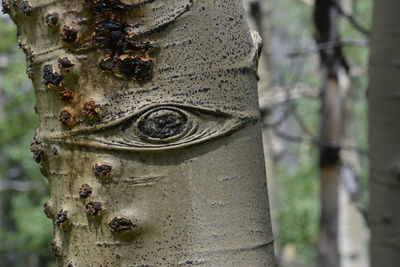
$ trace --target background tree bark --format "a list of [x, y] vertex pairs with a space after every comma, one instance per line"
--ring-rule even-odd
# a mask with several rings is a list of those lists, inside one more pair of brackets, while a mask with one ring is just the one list
[[[318, 266], [323, 267], [332, 267], [339, 266], [338, 235], [338, 224], [339, 208], [338, 201], [341, 163], [340, 156], [340, 143], [343, 133], [343, 112], [344, 110], [342, 86], [343, 77], [346, 73], [348, 67], [341, 50], [341, 46], [337, 45], [333, 45], [333, 47], [320, 50], [321, 72], [321, 79], [322, 83], [321, 90], [321, 131], [319, 148], [320, 152], [319, 159], [320, 165], [321, 193], [321, 209], [320, 222], [319, 245]], [[338, 27], [338, 22], [339, 12], [337, 8], [338, 0], [315, 0], [314, 19], [316, 30], [316, 41], [319, 46], [331, 44], [339, 43], [340, 39]]]
[[19, 27], [19, 42], [27, 57], [28, 73], [34, 84], [40, 125], [31, 148], [35, 158], [51, 185], [51, 198], [45, 205], [45, 214], [54, 221], [55, 237], [52, 247], [59, 266], [185, 266], [194, 265], [221, 266], [270, 266], [274, 264], [272, 235], [269, 214], [256, 85], [256, 73], [259, 39], [258, 35], [249, 31], [241, 1], [146, 0], [48, 1], [21, 1], [7, 0], [2, 4]]
[[400, 82], [399, 67], [398, 63], [400, 59], [400, 39], [398, 33], [400, 25], [400, 18], [398, 14], [400, 7], [400, 2], [395, 0], [385, 0], [383, 1], [375, 1], [373, 30], [369, 73], [370, 77], [370, 82], [368, 94], [369, 106], [370, 182], [370, 197], [369, 220], [372, 238], [370, 248], [371, 266], [385, 266], [390, 267], [399, 266], [400, 262], [400, 213], [398, 207], [400, 199], [400, 152], [399, 148], [400, 137], [399, 118], [400, 110], [399, 99], [400, 93], [399, 86]]

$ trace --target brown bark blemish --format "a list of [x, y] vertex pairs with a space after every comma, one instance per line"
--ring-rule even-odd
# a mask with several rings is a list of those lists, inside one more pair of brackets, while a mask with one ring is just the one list
[[90, 120], [98, 119], [100, 114], [101, 109], [100, 105], [95, 102], [94, 100], [89, 100], [91, 101], [86, 102], [83, 107], [83, 113], [86, 118]]
[[95, 217], [101, 215], [102, 210], [102, 203], [100, 202], [90, 202], [86, 204], [85, 207], [87, 215], [91, 217]]
[[48, 14], [45, 18], [45, 22], [47, 26], [52, 27], [58, 24], [59, 18], [59, 14], [56, 12], [55, 12]]
[[35, 138], [31, 144], [30, 149], [30, 150], [33, 154], [33, 158], [36, 163], [41, 163], [44, 157], [43, 146], [42, 142], [36, 139]]
[[77, 41], [79, 37], [78, 30], [74, 28], [70, 27], [66, 25], [64, 25], [61, 30], [61, 31], [60, 35], [62, 40], [67, 43], [73, 43]]
[[59, 98], [61, 101], [68, 102], [72, 102], [74, 100], [75, 94], [71, 89], [63, 89], [60, 93]]
[[45, 65], [43, 68], [43, 82], [46, 86], [50, 87], [51, 86], [59, 86], [63, 80], [64, 78], [58, 73], [54, 71], [53, 72], [53, 67], [50, 65]]
[[117, 232], [117, 233], [134, 231], [137, 227], [138, 226], [129, 219], [123, 218], [114, 217], [108, 224], [109, 229], [113, 232]]
[[109, 178], [111, 174], [112, 168], [111, 166], [100, 163], [98, 163], [94, 165], [93, 170], [94, 174], [96, 177], [101, 179], [104, 180]]
[[46, 201], [43, 206], [44, 206], [44, 212], [47, 217], [51, 219], [54, 219], [54, 215], [52, 211], [51, 207], [49, 203], [49, 201]]
[[83, 184], [80, 188], [79, 190], [79, 194], [80, 198], [87, 198], [91, 196], [93, 190], [91, 186], [87, 184]]
[[72, 126], [74, 123], [74, 117], [72, 113], [67, 110], [61, 110], [59, 116], [59, 120], [63, 125], [68, 126]]

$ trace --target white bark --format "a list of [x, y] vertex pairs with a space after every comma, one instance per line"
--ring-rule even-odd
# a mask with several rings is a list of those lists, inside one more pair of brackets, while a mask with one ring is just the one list
[[33, 2], [8, 0], [6, 6], [20, 30], [19, 41], [27, 55], [31, 77], [35, 88], [40, 125], [32, 149], [51, 185], [51, 198], [45, 207], [48, 216], [54, 220], [55, 236], [53, 247], [60, 266], [186, 266], [193, 265], [216, 266], [270, 266], [274, 265], [272, 232], [270, 224], [256, 85], [256, 72], [258, 53], [258, 37], [249, 31], [241, 1], [177, 0], [140, 0], [55, 1], [40, 0]]

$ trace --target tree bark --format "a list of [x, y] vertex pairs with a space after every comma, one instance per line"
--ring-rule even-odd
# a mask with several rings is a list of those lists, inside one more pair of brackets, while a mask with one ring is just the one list
[[[320, 224], [319, 245], [318, 266], [323, 267], [334, 267], [339, 266], [338, 237], [338, 192], [340, 180], [340, 170], [341, 166], [340, 153], [340, 143], [343, 133], [343, 95], [341, 91], [341, 82], [342, 76], [347, 72], [347, 65], [342, 53], [340, 45], [320, 50], [321, 72], [322, 81], [321, 92], [321, 101], [322, 105], [321, 120], [320, 149], [319, 161], [320, 165], [321, 195], [321, 205]], [[315, 0], [314, 17], [316, 29], [316, 41], [318, 45], [340, 42], [340, 38], [338, 28], [338, 13], [336, 0]]]
[[250, 20], [250, 24], [260, 35], [263, 41], [263, 46], [259, 61], [258, 70], [258, 77], [259, 75], [258, 86], [259, 101], [261, 112], [261, 117], [263, 126], [262, 129], [265, 163], [266, 167], [268, 188], [269, 202], [272, 226], [273, 234], [275, 240], [274, 247], [275, 255], [277, 258], [279, 254], [278, 231], [279, 233], [278, 216], [278, 210], [276, 200], [276, 196], [277, 186], [275, 181], [274, 160], [274, 143], [276, 143], [272, 128], [264, 125], [269, 125], [272, 123], [273, 105], [266, 104], [264, 100], [272, 96], [266, 93], [271, 92], [270, 77], [270, 50], [268, 41], [270, 37], [270, 18], [272, 2], [269, 0], [244, 0], [245, 6]]
[[52, 246], [59, 266], [274, 266], [273, 241], [270, 222], [257, 97], [256, 71], [259, 48], [259, 36], [250, 31], [245, 16], [242, 1], [163, 0], [31, 1], [17, 1], [9, 0], [4, 2], [4, 6], [18, 26], [20, 44], [27, 56], [28, 72], [34, 83], [40, 124], [31, 148], [51, 186], [51, 198], [45, 205], [45, 213], [54, 220], [55, 238]]
[[370, 80], [368, 95], [369, 106], [370, 182], [370, 197], [369, 220], [371, 232], [371, 243], [370, 248], [371, 266], [395, 267], [400, 265], [400, 215], [398, 204], [400, 200], [400, 152], [399, 147], [400, 137], [399, 118], [400, 110], [399, 99], [400, 93], [399, 86], [400, 82], [399, 67], [400, 53], [399, 49], [400, 43], [399, 33], [400, 19], [398, 12], [400, 8], [400, 2], [395, 0], [386, 0], [382, 1], [375, 1], [373, 31], [369, 72]]
[[[340, 175], [339, 196], [339, 232], [338, 237], [339, 241], [340, 267], [369, 267], [368, 242], [369, 230], [368, 230], [365, 218], [361, 212], [359, 205], [360, 187], [357, 175], [361, 172], [361, 164], [359, 156], [356, 151], [351, 150], [341, 151], [341, 157], [342, 163]], [[344, 134], [342, 144], [355, 147], [357, 146], [356, 140], [357, 136], [353, 133], [358, 132], [355, 126], [356, 120], [354, 105], [355, 105], [357, 92], [353, 86], [346, 86], [345, 90], [344, 109]], [[349, 85], [354, 84], [353, 79], [350, 79]]]

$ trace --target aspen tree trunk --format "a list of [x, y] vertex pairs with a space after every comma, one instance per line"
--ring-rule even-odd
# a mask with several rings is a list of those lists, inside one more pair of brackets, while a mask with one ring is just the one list
[[[339, 212], [338, 231], [340, 262], [341, 267], [369, 267], [368, 242], [369, 231], [364, 217], [360, 210], [358, 200], [360, 191], [357, 174], [361, 172], [361, 165], [359, 157], [356, 151], [350, 150], [342, 150], [341, 155], [342, 165], [340, 173], [339, 198]], [[344, 103], [344, 134], [342, 143], [351, 146], [356, 147], [357, 130], [355, 124], [357, 119], [355, 115], [354, 108], [357, 92], [351, 86], [351, 80], [349, 86], [343, 87], [345, 96]]]
[[[261, 36], [263, 41], [263, 46], [259, 60], [258, 71], [259, 80], [258, 85], [259, 100], [263, 125], [268, 125], [272, 124], [273, 105], [268, 105], [265, 100], [271, 96], [270, 73], [270, 48], [268, 47], [270, 35], [270, 15], [272, 8], [272, 2], [269, 0], [245, 0], [244, 3], [246, 4], [248, 16], [250, 17], [250, 25], [252, 25]], [[274, 246], [275, 256], [279, 255], [278, 232], [278, 209], [276, 201], [276, 187], [274, 167], [274, 161], [273, 157], [274, 153], [274, 144], [276, 141], [273, 135], [272, 127], [264, 126], [262, 129], [265, 163], [266, 167], [268, 188], [269, 202], [273, 234], [275, 241]]]
[[20, 43], [28, 58], [28, 72], [34, 83], [40, 125], [31, 148], [51, 186], [51, 198], [45, 205], [45, 213], [54, 220], [55, 238], [52, 246], [59, 266], [274, 266], [273, 243], [269, 214], [257, 95], [256, 71], [259, 48], [259, 36], [249, 31], [242, 1], [214, 0], [121, 0], [17, 1], [9, 0], [4, 2], [4, 6], [18, 26]]
[[400, 265], [400, 214], [399, 210], [400, 196], [400, 151], [399, 147], [400, 139], [399, 117], [400, 113], [400, 72], [399, 68], [400, 54], [400, 38], [399, 34], [400, 24], [400, 2], [396, 0], [381, 0], [375, 1], [373, 31], [369, 73], [370, 77], [370, 83], [368, 96], [369, 104], [370, 181], [370, 199], [369, 218], [371, 233], [370, 253], [371, 257], [371, 266], [396, 267]]
[[321, 204], [319, 246], [318, 266], [323, 267], [334, 267], [339, 266], [338, 239], [338, 193], [340, 178], [340, 170], [341, 166], [340, 155], [340, 148], [339, 143], [342, 137], [343, 119], [343, 108], [341, 86], [341, 77], [347, 70], [347, 65], [341, 51], [341, 47], [337, 44], [340, 40], [338, 29], [338, 11], [335, 7], [335, 0], [315, 0], [314, 18], [316, 29], [316, 41], [318, 45], [332, 44], [332, 48], [320, 49], [321, 72], [322, 76], [321, 97], [322, 108], [321, 115], [320, 158]]
[[[341, 151], [342, 168], [341, 166], [339, 193], [339, 241], [340, 263], [341, 267], [369, 267], [368, 242], [369, 232], [365, 218], [360, 210], [358, 201], [360, 190], [356, 174], [361, 172], [361, 164], [357, 152], [351, 150]], [[355, 147], [357, 146], [356, 135], [357, 130], [355, 126], [356, 118], [354, 110], [354, 105], [356, 98], [356, 91], [350, 87], [345, 91], [344, 108], [345, 110], [343, 143]]]
[[[357, 178], [357, 174], [361, 172], [361, 164], [359, 155], [356, 151], [350, 150], [342, 150], [340, 155], [342, 162], [340, 177], [339, 196], [339, 213], [338, 230], [340, 262], [341, 267], [369, 267], [368, 242], [369, 231], [367, 227], [365, 218], [360, 211], [358, 200], [360, 190]], [[343, 83], [342, 88], [344, 98], [342, 106], [344, 110], [342, 144], [357, 147], [356, 122], [357, 119], [354, 106], [357, 99], [357, 91], [353, 86], [355, 80], [348, 76], [348, 81]], [[353, 0], [342, 0], [341, 5], [346, 14], [353, 15], [352, 7], [353, 5]], [[346, 75], [342, 75], [346, 79]]]

